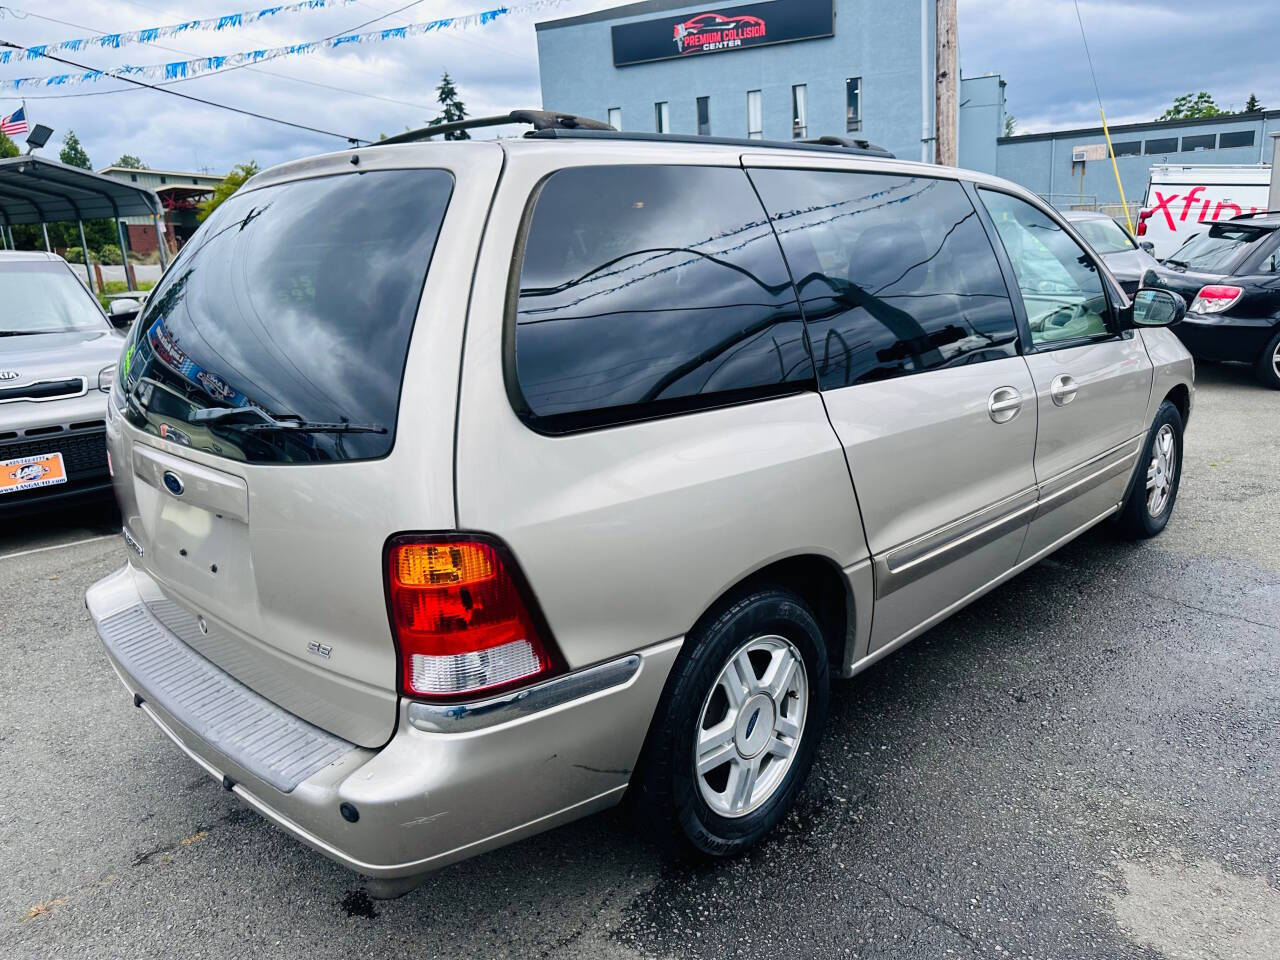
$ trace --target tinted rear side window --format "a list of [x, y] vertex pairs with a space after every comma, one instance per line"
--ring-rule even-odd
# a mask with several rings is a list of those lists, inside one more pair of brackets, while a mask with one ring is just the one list
[[984, 229], [963, 187], [956, 181], [851, 172], [759, 169], [750, 172], [773, 219], [800, 294], [821, 386], [830, 389], [948, 366], [1016, 355], [1018, 335], [1015, 318], [1001, 270]]
[[[357, 173], [290, 182], [235, 194], [221, 205], [185, 247], [150, 298], [120, 365], [126, 416], [140, 428], [208, 452], [252, 462], [355, 460], [381, 457], [391, 449], [407, 349], [425, 278], [454, 182], [443, 170], [418, 169]], [[232, 415], [209, 420], [203, 408], [242, 408]], [[263, 413], [296, 428], [272, 426]]]
[[553, 432], [652, 417], [794, 391], [812, 383], [813, 371], [793, 290], [773, 233], [746, 176], [740, 169], [666, 166], [603, 166], [564, 169], [547, 178], [537, 195], [525, 238], [514, 324], [514, 404], [530, 425]]

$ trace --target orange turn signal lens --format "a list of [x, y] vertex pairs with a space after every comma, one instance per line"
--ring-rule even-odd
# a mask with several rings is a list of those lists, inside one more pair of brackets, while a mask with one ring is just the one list
[[403, 586], [462, 585], [475, 584], [492, 578], [495, 572], [492, 560], [492, 552], [478, 543], [459, 542], [444, 544], [408, 544], [398, 547], [394, 555], [396, 580]]

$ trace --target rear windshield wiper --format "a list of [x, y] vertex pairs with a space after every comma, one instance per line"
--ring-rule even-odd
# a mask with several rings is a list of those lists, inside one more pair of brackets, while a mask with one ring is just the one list
[[1179, 267], [1185, 270], [1188, 268], [1188, 264], [1189, 263], [1172, 258], [1166, 258], [1163, 262], [1164, 265], [1169, 266]]
[[278, 430], [323, 433], [373, 433], [384, 434], [388, 432], [385, 426], [377, 423], [355, 424], [348, 422], [329, 422], [309, 421], [295, 414], [279, 414], [273, 415], [258, 407], [252, 405], [240, 407], [205, 408], [195, 410], [189, 418], [191, 422], [221, 421], [245, 415], [256, 416], [262, 422], [250, 423], [224, 423], [225, 428], [246, 432], [256, 432]]

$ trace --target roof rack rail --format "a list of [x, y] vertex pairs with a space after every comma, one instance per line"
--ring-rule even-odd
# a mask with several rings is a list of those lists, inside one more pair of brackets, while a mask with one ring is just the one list
[[716, 137], [699, 135], [617, 131], [612, 128], [602, 130], [597, 127], [570, 128], [564, 127], [550, 127], [526, 133], [525, 138], [552, 139], [593, 139], [635, 141], [639, 142], [737, 146], [759, 149], [783, 149], [825, 152], [836, 151], [895, 160], [895, 155], [886, 149], [870, 142], [833, 137], [823, 137], [811, 140], [781, 141]]
[[452, 132], [500, 125], [525, 124], [533, 126], [535, 131], [563, 129], [568, 130], [585, 129], [601, 131], [615, 131], [611, 125], [590, 118], [564, 113], [526, 109], [521, 109], [502, 115], [474, 118], [449, 123], [435, 124], [374, 142], [372, 146], [387, 145], [421, 141]]

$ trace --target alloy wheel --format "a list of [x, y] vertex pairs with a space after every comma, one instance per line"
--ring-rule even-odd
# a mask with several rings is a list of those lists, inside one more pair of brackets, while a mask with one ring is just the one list
[[1152, 449], [1152, 457], [1148, 468], [1146, 484], [1148, 514], [1153, 518], [1159, 517], [1166, 508], [1171, 494], [1175, 465], [1176, 439], [1172, 425], [1166, 423], [1158, 430]]
[[694, 748], [694, 769], [701, 796], [715, 814], [731, 818], [746, 816], [767, 802], [779, 789], [798, 752], [809, 702], [808, 678], [802, 655], [790, 641], [776, 634], [753, 638], [738, 648], [725, 664], [702, 705]]

